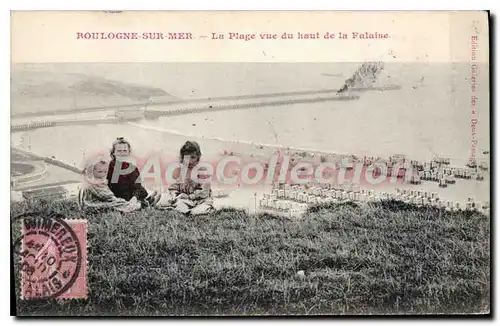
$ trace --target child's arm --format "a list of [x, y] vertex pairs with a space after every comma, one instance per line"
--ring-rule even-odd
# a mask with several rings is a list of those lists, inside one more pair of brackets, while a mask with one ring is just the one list
[[171, 184], [168, 188], [169, 193], [175, 197], [178, 195], [179, 195], [181, 189], [180, 188], [180, 184], [178, 183], [173, 183], [175, 184]]
[[174, 170], [172, 177], [173, 176], [174, 183], [171, 184], [168, 188], [168, 190], [170, 194], [173, 198], [176, 198], [181, 192], [181, 182], [180, 171], [178, 170]]
[[144, 199], [148, 196], [148, 193], [146, 189], [142, 186], [141, 182], [140, 173], [137, 167], [132, 174], [133, 187], [133, 191], [132, 195], [134, 196], [140, 201]]
[[193, 193], [189, 195], [189, 199], [194, 200], [198, 200], [210, 198], [212, 194], [211, 193], [211, 186], [209, 182], [205, 182], [201, 184], [200, 185], [200, 189], [195, 190], [194, 193]]
[[91, 187], [87, 189], [93, 194], [93, 196], [98, 200], [104, 202], [126, 202], [126, 200], [121, 198], [116, 197], [111, 190], [107, 187], [97, 188]]

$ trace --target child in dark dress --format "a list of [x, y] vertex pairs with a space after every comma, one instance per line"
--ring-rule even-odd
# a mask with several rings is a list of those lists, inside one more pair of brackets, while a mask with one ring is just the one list
[[[139, 202], [145, 202], [145, 200], [148, 196], [148, 191], [141, 185], [140, 178], [140, 173], [137, 167], [130, 166], [130, 163], [121, 160], [131, 155], [131, 147], [129, 142], [122, 137], [120, 137], [113, 143], [111, 151], [111, 157], [112, 159], [109, 165], [107, 177], [109, 187], [116, 197], [125, 199], [127, 201], [131, 200], [134, 196]], [[127, 169], [133, 170], [129, 173], [119, 175], [118, 178], [113, 178], [114, 170], [121, 167], [122, 172]]]

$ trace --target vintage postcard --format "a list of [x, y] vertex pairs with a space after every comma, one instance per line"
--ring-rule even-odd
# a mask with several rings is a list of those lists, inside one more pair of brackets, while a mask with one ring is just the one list
[[353, 315], [490, 314], [491, 280], [489, 13], [478, 11], [364, 12], [334, 11], [251, 11], [245, 12], [163, 11], [16, 11], [11, 13], [11, 217], [13, 284], [17, 316], [158, 316]]

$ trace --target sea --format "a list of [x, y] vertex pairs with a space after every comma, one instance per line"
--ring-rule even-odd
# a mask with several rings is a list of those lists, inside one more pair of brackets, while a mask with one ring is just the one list
[[[140, 122], [145, 128], [135, 125], [90, 125], [41, 129], [12, 136], [13, 145], [28, 144], [38, 154], [52, 155], [75, 164], [81, 164], [83, 158], [93, 153], [108, 151], [113, 139], [122, 136], [130, 139], [135, 154], [140, 155], [157, 152], [174, 157], [185, 140], [195, 139], [211, 153], [210, 139], [251, 142], [287, 146], [363, 156], [376, 156], [387, 157], [398, 153], [413, 159], [428, 160], [437, 156], [450, 158], [454, 165], [465, 166], [473, 152], [478, 161], [489, 161], [490, 139], [489, 66], [481, 65], [476, 68], [477, 74], [473, 90], [471, 65], [466, 63], [407, 62], [403, 63], [385, 63], [383, 71], [373, 86], [398, 85], [401, 89], [359, 92], [359, 100], [298, 104], [164, 117], [156, 121], [145, 120]], [[20, 69], [53, 73], [55, 77], [70, 73], [101, 77], [111, 80], [160, 88], [178, 99], [189, 99], [283, 92], [336, 89], [340, 88], [362, 63], [95, 63], [24, 64]], [[490, 182], [483, 191], [487, 197]], [[475, 96], [475, 106], [471, 102], [471, 96]]]

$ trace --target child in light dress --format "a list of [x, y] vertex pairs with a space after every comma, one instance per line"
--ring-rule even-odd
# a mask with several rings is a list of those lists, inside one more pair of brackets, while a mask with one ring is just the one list
[[85, 170], [85, 183], [83, 189], [80, 190], [78, 198], [79, 207], [83, 209], [91, 208], [98, 209], [113, 209], [122, 212], [132, 212], [141, 209], [141, 203], [134, 197], [128, 201], [122, 198], [116, 197], [109, 187], [107, 178], [109, 163], [104, 160], [101, 160], [93, 164], [88, 165]]
[[[170, 194], [172, 206], [178, 211], [185, 214], [194, 215], [207, 214], [214, 211], [211, 186], [208, 179], [202, 179], [200, 174], [197, 179], [192, 178], [192, 171], [200, 162], [202, 153], [200, 147], [197, 142], [187, 141], [180, 150], [180, 159], [187, 173], [180, 172], [173, 177], [177, 180], [168, 188]], [[181, 173], [185, 175], [184, 181], [181, 175]]]

